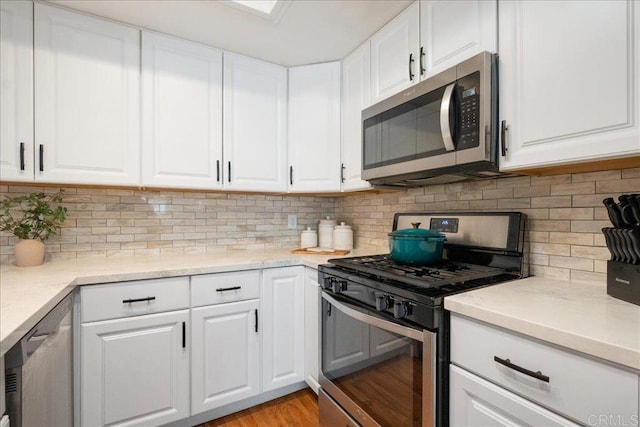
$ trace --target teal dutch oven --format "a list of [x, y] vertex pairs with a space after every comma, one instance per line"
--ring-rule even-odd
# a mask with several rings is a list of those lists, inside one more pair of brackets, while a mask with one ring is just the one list
[[407, 229], [397, 230], [388, 234], [391, 258], [398, 263], [416, 265], [428, 265], [440, 263], [442, 257], [443, 244], [446, 238], [442, 233], [436, 231], [425, 229], [419, 229], [420, 223], [412, 223], [413, 228]]

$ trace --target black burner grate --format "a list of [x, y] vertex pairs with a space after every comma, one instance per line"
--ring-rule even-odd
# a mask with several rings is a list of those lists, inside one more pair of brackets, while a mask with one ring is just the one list
[[420, 287], [434, 288], [463, 283], [473, 280], [496, 276], [506, 272], [501, 268], [456, 262], [444, 261], [440, 264], [431, 266], [415, 266], [395, 263], [388, 255], [374, 255], [369, 256], [334, 259], [328, 261], [335, 265], [352, 270]]

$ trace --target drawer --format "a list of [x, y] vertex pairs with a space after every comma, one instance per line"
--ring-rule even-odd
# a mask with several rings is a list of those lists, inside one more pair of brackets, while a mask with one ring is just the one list
[[189, 277], [184, 277], [166, 278], [124, 282], [100, 285], [90, 285], [81, 287], [81, 322], [86, 322], [156, 313], [187, 308], [189, 307]]
[[192, 307], [239, 301], [259, 298], [260, 294], [260, 270], [249, 270], [247, 271], [241, 271], [192, 276], [191, 281], [191, 303]]
[[[634, 373], [573, 353], [525, 336], [463, 317], [451, 315], [451, 362], [543, 406], [570, 417], [583, 423], [592, 425], [594, 418], [602, 415], [615, 414], [627, 420], [638, 416], [638, 375]], [[535, 373], [539, 371], [550, 379], [548, 383], [496, 362], [494, 356]]]

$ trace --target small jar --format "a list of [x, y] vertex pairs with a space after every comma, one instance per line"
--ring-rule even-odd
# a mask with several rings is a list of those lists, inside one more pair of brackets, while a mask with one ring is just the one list
[[345, 222], [341, 222], [341, 224], [334, 227], [333, 236], [333, 248], [337, 250], [353, 250], [353, 232], [351, 226], [345, 224]]
[[301, 248], [312, 248], [318, 246], [318, 235], [316, 231], [311, 229], [311, 227], [307, 227], [307, 229], [302, 231], [301, 236]]
[[333, 230], [336, 225], [336, 220], [331, 219], [329, 215], [326, 218], [319, 221], [318, 236], [318, 246], [324, 248], [333, 249]]

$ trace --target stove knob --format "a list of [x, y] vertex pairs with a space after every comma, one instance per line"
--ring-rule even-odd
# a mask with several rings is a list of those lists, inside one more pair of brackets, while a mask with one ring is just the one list
[[390, 308], [393, 304], [393, 300], [390, 296], [386, 295], [382, 295], [380, 296], [376, 296], [376, 310], [379, 311], [383, 311]]
[[405, 301], [400, 301], [402, 302], [396, 302], [394, 306], [394, 317], [398, 319], [402, 319], [411, 314], [411, 308], [410, 303]]
[[332, 289], [331, 289], [333, 293], [339, 293], [347, 290], [347, 282], [346, 280], [342, 280], [334, 279], [332, 282]]

